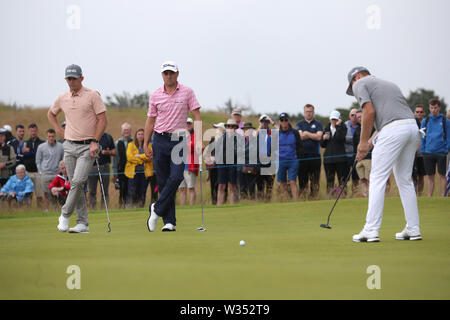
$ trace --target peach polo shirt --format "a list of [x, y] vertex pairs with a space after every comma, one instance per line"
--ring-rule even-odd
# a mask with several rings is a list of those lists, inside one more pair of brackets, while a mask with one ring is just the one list
[[73, 141], [78, 141], [91, 139], [95, 138], [97, 119], [97, 115], [106, 112], [106, 108], [98, 92], [84, 87], [82, 87], [77, 93], [67, 92], [60, 95], [49, 110], [56, 115], [58, 112], [63, 111], [65, 115], [66, 126], [65, 129], [65, 139]]

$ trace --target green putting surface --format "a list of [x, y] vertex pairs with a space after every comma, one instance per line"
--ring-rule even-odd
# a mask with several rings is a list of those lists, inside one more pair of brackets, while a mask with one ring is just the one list
[[[185, 207], [177, 209], [177, 232], [161, 233], [162, 221], [158, 221], [158, 230], [153, 233], [148, 232], [146, 224], [148, 211], [110, 211], [112, 232], [107, 234], [107, 220], [105, 211], [90, 212], [90, 234], [70, 234], [57, 231], [58, 214], [24, 213], [0, 215], [0, 299], [252, 299], [450, 299], [450, 200], [443, 198], [419, 198], [419, 205], [423, 241], [396, 241], [393, 236], [403, 229], [405, 223], [400, 198], [387, 198], [379, 243], [355, 243], [350, 239], [364, 227], [367, 199], [341, 199], [337, 205], [330, 222], [331, 230], [319, 228], [325, 221], [334, 201], [257, 204], [216, 207], [205, 207], [207, 232], [196, 231], [201, 224], [201, 207]], [[71, 274], [65, 273], [70, 265], [79, 266], [81, 289], [68, 289], [66, 283]], [[373, 273], [367, 273], [367, 268], [374, 265], [379, 267], [380, 289], [368, 289], [367, 282]], [[239, 246], [240, 240], [245, 240], [246, 246]], [[74, 215], [70, 226], [76, 225]]]

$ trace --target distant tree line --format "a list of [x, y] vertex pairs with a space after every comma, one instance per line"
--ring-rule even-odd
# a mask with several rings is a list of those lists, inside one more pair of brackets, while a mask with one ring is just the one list
[[122, 94], [113, 94], [110, 96], [106, 96], [106, 100], [105, 105], [108, 108], [116, 108], [120, 109], [133, 108], [148, 108], [150, 94], [147, 91], [143, 93], [139, 93], [132, 95], [129, 93], [124, 91]]

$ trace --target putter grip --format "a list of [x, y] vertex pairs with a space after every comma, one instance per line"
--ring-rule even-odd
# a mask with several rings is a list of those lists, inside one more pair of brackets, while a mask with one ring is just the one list
[[202, 155], [199, 155], [199, 160], [198, 158], [199, 163], [198, 161], [199, 165], [199, 171], [202, 171]]

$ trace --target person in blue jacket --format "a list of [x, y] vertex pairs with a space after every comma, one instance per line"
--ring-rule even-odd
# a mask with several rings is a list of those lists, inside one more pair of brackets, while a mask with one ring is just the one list
[[16, 201], [19, 205], [26, 204], [30, 204], [32, 194], [34, 190], [34, 185], [30, 177], [26, 174], [26, 170], [24, 165], [21, 164], [16, 167], [16, 175], [11, 176], [7, 182], [0, 191], [0, 199], [3, 201], [7, 201], [10, 205], [12, 201]]
[[298, 198], [297, 178], [299, 165], [298, 164], [302, 151], [302, 143], [299, 132], [293, 128], [289, 121], [289, 117], [287, 113], [281, 113], [279, 117], [280, 123], [279, 134], [278, 167], [277, 180], [280, 184], [280, 189], [282, 197], [286, 198], [287, 194], [287, 183], [289, 183], [293, 200], [297, 200]]
[[441, 195], [444, 196], [447, 182], [446, 176], [447, 162], [446, 160], [450, 145], [450, 121], [442, 114], [440, 114], [440, 103], [438, 99], [431, 99], [429, 105], [430, 114], [425, 118], [422, 121], [420, 130], [422, 134], [420, 151], [423, 155], [425, 173], [427, 177], [428, 189], [428, 196], [431, 197], [433, 195], [436, 166], [440, 180], [441, 191]]

